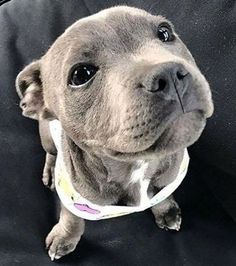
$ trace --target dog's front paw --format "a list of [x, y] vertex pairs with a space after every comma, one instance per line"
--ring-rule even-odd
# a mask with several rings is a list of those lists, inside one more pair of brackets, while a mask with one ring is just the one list
[[45, 242], [46, 243], [46, 247], [48, 250], [48, 254], [52, 261], [60, 258], [72, 252], [76, 247], [79, 241], [81, 236], [77, 236], [73, 235], [67, 231], [58, 223], [59, 224], [56, 224], [48, 235]]
[[180, 229], [182, 219], [181, 216], [181, 211], [176, 201], [171, 197], [156, 205], [152, 207], [152, 211], [155, 217], [156, 224], [161, 228], [167, 230], [174, 230], [179, 231]]
[[174, 230], [178, 231], [180, 230], [182, 218], [181, 217], [181, 212], [179, 208], [173, 207], [172, 207], [165, 213], [163, 213], [155, 217], [156, 224], [162, 229], [169, 230]]

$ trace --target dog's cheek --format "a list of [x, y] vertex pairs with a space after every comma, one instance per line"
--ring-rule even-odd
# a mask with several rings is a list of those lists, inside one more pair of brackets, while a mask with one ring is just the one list
[[207, 81], [203, 75], [198, 68], [194, 69], [192, 76], [196, 78], [193, 81], [194, 86], [193, 86], [192, 90], [195, 95], [197, 100], [198, 100], [200, 108], [201, 108], [207, 118], [211, 117], [214, 111], [214, 107], [212, 97], [211, 91], [209, 85]]

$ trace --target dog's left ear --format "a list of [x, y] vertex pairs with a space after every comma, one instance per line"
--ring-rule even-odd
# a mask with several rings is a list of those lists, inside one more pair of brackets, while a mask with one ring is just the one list
[[20, 106], [22, 110], [22, 114], [27, 117], [38, 120], [44, 118], [50, 118], [51, 115], [48, 109], [45, 107], [43, 93], [43, 87], [41, 77], [41, 73], [40, 69], [41, 67], [40, 60], [33, 62], [24, 68], [18, 75], [16, 79], [16, 89], [19, 96], [21, 100], [20, 102]]

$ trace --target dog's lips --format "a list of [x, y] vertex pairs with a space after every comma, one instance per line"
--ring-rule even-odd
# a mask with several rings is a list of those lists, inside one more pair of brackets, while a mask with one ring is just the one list
[[148, 153], [154, 152], [159, 143], [162, 138], [170, 128], [174, 122], [182, 117], [187, 114], [195, 112], [198, 113], [201, 118], [205, 120], [207, 118], [203, 111], [201, 110], [196, 110], [196, 109], [185, 113], [179, 114], [179, 115], [174, 117], [170, 117], [167, 121], [167, 123], [165, 120], [165, 125], [162, 129], [160, 133], [161, 134], [158, 134], [157, 138], [153, 140], [153, 143], [146, 148], [142, 150], [135, 152], [121, 152], [114, 150], [110, 149], [106, 149], [105, 152], [108, 155], [118, 157], [123, 155], [127, 155], [131, 157], [131, 156], [135, 156], [135, 157], [144, 155]]
[[192, 110], [188, 112], [186, 112], [176, 117], [174, 118], [176, 119], [170, 119], [162, 131], [162, 132], [157, 138], [151, 146], [144, 150], [144, 151], [148, 152], [155, 151], [157, 147], [160, 143], [160, 140], [164, 140], [163, 139], [169, 130], [174, 127], [177, 130], [175, 123], [176, 122], [185, 116], [190, 114], [193, 113], [197, 113], [199, 116], [199, 120], [205, 121], [207, 117], [206, 116], [202, 110]]

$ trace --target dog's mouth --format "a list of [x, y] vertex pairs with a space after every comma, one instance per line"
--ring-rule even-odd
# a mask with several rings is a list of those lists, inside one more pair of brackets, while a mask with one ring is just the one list
[[[105, 154], [110, 157], [114, 157], [121, 160], [127, 158], [136, 160], [138, 158], [142, 158], [155, 156], [165, 156], [172, 153], [176, 152], [180, 147], [184, 148], [190, 145], [198, 139], [206, 123], [206, 116], [202, 110], [194, 110], [182, 114], [175, 117], [170, 117], [164, 121], [165, 126], [161, 127], [159, 133], [153, 141], [153, 143], [146, 148], [142, 150], [129, 152], [122, 152], [111, 149], [104, 149]], [[181, 145], [180, 144], [178, 148], [174, 143], [178, 141]], [[179, 135], [179, 140], [174, 139]], [[157, 153], [161, 150], [161, 154]]]

